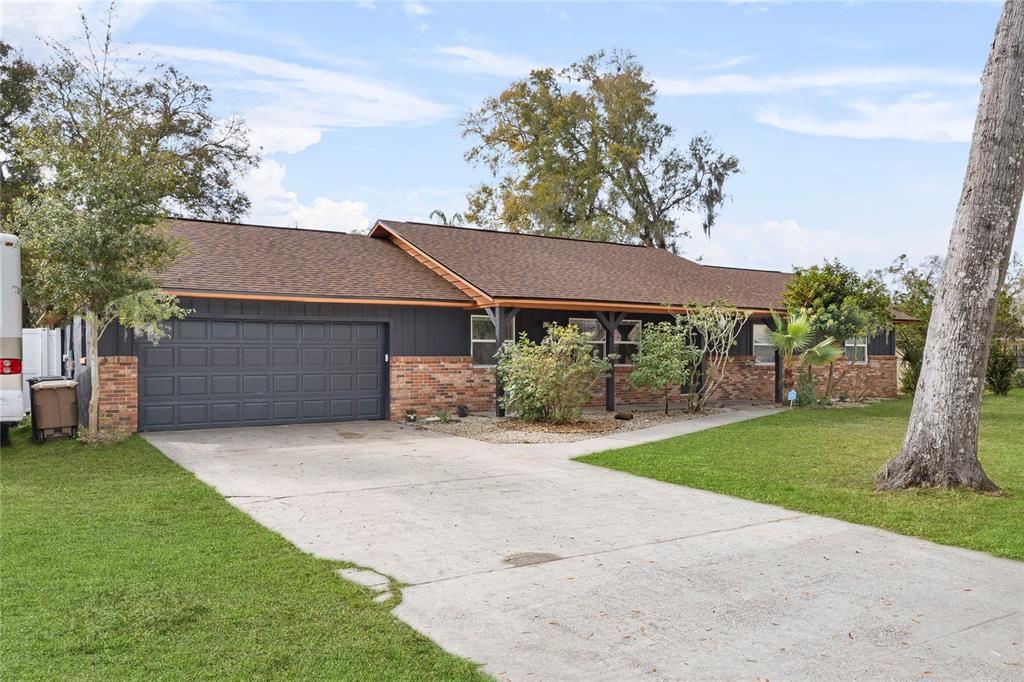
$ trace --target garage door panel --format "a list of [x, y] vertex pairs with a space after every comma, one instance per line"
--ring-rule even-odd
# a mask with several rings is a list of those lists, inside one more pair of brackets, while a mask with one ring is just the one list
[[222, 348], [214, 347], [210, 349], [210, 363], [211, 367], [227, 368], [230, 367], [237, 367], [239, 363], [239, 349], [235, 347]]
[[295, 392], [299, 390], [299, 376], [296, 374], [279, 374], [273, 376], [273, 389], [275, 393]]
[[242, 394], [261, 394], [269, 392], [270, 383], [270, 379], [269, 375], [244, 375], [242, 378]]
[[206, 367], [207, 363], [208, 349], [204, 347], [184, 347], [178, 349], [178, 367]]
[[146, 430], [384, 418], [385, 401], [383, 326], [377, 323], [189, 319], [175, 323], [173, 337], [156, 344], [140, 342], [140, 428]]
[[237, 424], [240, 420], [240, 405], [236, 402], [230, 403], [215, 403], [210, 406], [211, 423], [216, 424]]
[[294, 401], [274, 401], [274, 416], [275, 420], [297, 420], [299, 417], [299, 402]]
[[247, 368], [250, 367], [267, 367], [270, 363], [270, 351], [269, 347], [244, 347], [241, 349], [242, 361], [242, 366]]
[[242, 417], [244, 422], [269, 421], [270, 417], [270, 403], [267, 401], [259, 402], [244, 402], [242, 405]]
[[178, 378], [178, 395], [203, 395], [207, 394], [207, 376], [182, 376]]
[[170, 376], [151, 376], [144, 377], [140, 383], [140, 397], [153, 397], [157, 398], [164, 397], [169, 397], [174, 395], [174, 377]]
[[210, 377], [210, 392], [214, 395], [224, 395], [237, 394], [239, 391], [239, 375], [215, 375]]
[[178, 406], [178, 423], [183, 426], [197, 426], [206, 424], [208, 421], [208, 406], [201, 403], [199, 404], [186, 404]]
[[141, 363], [151, 369], [162, 368], [174, 368], [175, 349], [167, 346], [147, 346], [142, 349], [142, 353], [140, 359]]
[[297, 347], [274, 347], [271, 352], [272, 361], [273, 367], [300, 367], [300, 349]]

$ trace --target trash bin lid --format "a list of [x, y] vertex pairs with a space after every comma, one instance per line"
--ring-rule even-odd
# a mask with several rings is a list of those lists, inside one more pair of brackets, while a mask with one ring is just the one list
[[25, 383], [31, 386], [37, 384], [41, 381], [62, 381], [68, 377], [57, 375], [45, 377], [33, 377], [30, 379], [25, 379]]
[[32, 383], [31, 386], [32, 390], [41, 390], [63, 388], [72, 388], [78, 385], [78, 381], [62, 378], [46, 378], [46, 379]]

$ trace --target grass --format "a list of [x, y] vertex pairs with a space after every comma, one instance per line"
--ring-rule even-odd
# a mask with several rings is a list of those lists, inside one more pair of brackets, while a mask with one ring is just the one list
[[137, 436], [113, 446], [86, 446], [74, 442], [34, 445], [23, 430], [14, 431], [13, 443], [0, 451], [0, 614], [0, 679], [246, 679], [471, 680], [485, 679], [473, 664], [446, 653], [391, 615], [390, 604], [376, 604], [371, 592], [333, 574], [343, 564], [316, 559], [256, 523]]
[[980, 430], [980, 458], [987, 473], [1005, 492], [1001, 496], [988, 496], [962, 490], [918, 490], [884, 493], [874, 491], [874, 476], [886, 461], [898, 451], [904, 437], [911, 404], [908, 399], [878, 403], [867, 407], [830, 410], [796, 410], [654, 443], [579, 457], [581, 461], [660, 480], [881, 528], [942, 543], [984, 551], [997, 556], [1024, 561], [1024, 391], [1017, 390], [1007, 397], [986, 396], [983, 403]]

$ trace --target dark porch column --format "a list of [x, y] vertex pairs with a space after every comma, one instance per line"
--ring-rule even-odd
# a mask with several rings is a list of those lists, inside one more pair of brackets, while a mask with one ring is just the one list
[[[597, 312], [595, 315], [606, 332], [605, 345], [605, 353], [606, 359], [615, 352], [615, 331], [627, 313]], [[615, 411], [615, 367], [613, 363], [606, 375], [606, 411]]]
[[[515, 317], [519, 313], [519, 308], [509, 308], [503, 309], [496, 306], [485, 308], [485, 312], [491, 320], [495, 327], [496, 347], [499, 349], [508, 338], [508, 332]], [[500, 379], [495, 369], [495, 414], [500, 417], [504, 416], [505, 412], [500, 403], [500, 399], [503, 394], [503, 388]]]
[[774, 369], [775, 367], [775, 376], [774, 399], [776, 403], [781, 403], [783, 400], [783, 368], [782, 357], [780, 353], [776, 350], [775, 355]]

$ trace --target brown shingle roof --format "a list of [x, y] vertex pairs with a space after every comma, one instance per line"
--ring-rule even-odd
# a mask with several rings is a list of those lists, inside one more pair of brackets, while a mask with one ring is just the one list
[[380, 221], [381, 225], [409, 242], [492, 297], [598, 301], [657, 305], [668, 304], [708, 303], [723, 300], [740, 307], [752, 309], [780, 308], [786, 283], [793, 275], [782, 272], [706, 266], [661, 250], [636, 246], [395, 221]]
[[343, 233], [176, 219], [169, 221], [169, 234], [182, 238], [188, 245], [184, 252], [159, 279], [166, 289], [246, 294], [367, 299], [400, 299], [470, 303], [469, 299], [452, 285], [414, 260], [388, 241]]

